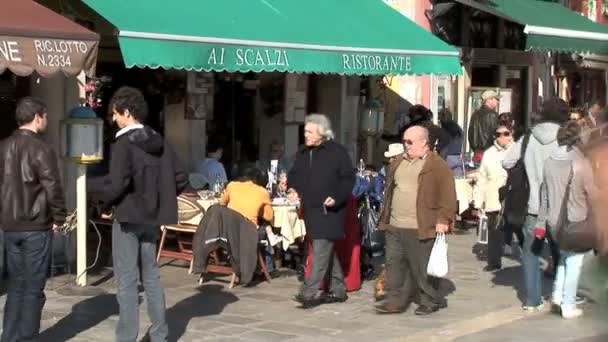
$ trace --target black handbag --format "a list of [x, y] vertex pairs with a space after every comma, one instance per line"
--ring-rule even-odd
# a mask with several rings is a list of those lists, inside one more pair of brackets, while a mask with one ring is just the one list
[[557, 232], [556, 239], [560, 249], [576, 253], [584, 253], [593, 249], [595, 244], [595, 229], [593, 224], [592, 211], [589, 202], [587, 201], [588, 214], [585, 220], [577, 222], [570, 222], [568, 219], [568, 211], [567, 205], [569, 200], [573, 175], [573, 170], [571, 169], [561, 206], [557, 224], [556, 223]]
[[530, 188], [525, 166], [524, 160], [530, 138], [530, 132], [522, 138], [522, 144], [520, 157], [512, 169], [507, 170], [508, 175], [506, 184], [499, 189], [499, 196], [500, 200], [503, 204], [503, 213], [502, 217], [505, 223], [510, 225], [515, 229], [520, 230], [524, 224], [528, 211], [528, 204], [530, 192]]

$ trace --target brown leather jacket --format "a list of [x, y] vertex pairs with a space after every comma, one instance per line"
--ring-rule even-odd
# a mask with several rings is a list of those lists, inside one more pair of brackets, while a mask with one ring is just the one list
[[[418, 235], [420, 239], [427, 239], [434, 238], [436, 235], [435, 225], [439, 223], [450, 225], [454, 221], [457, 210], [457, 203], [454, 179], [453, 173], [448, 167], [446, 162], [435, 153], [429, 152], [427, 159], [420, 173], [419, 177], [416, 208], [417, 206]], [[393, 191], [395, 187], [395, 173], [403, 158], [399, 158], [389, 165], [386, 178], [385, 191], [385, 201], [380, 216], [380, 229], [387, 229], [390, 221]]]
[[51, 229], [53, 224], [62, 225], [66, 217], [66, 208], [64, 194], [61, 183], [57, 159], [51, 147], [42, 139], [40, 135], [28, 130], [18, 129], [11, 136], [0, 143], [0, 222], [4, 231], [42, 231]]

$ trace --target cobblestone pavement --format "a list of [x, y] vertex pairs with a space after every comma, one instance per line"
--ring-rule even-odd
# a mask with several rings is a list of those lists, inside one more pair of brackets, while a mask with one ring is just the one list
[[[195, 278], [187, 274], [187, 268], [173, 265], [162, 266], [162, 278], [166, 292], [171, 341], [366, 341], [561, 341], [608, 341], [608, 328], [605, 324], [604, 305], [586, 304], [584, 318], [567, 322], [550, 313], [524, 314], [520, 308], [521, 286], [521, 271], [517, 261], [506, 259], [504, 269], [494, 274], [482, 273], [484, 263], [476, 256], [475, 237], [471, 234], [449, 236], [450, 269], [449, 280], [443, 280], [442, 289], [447, 295], [449, 307], [431, 316], [421, 317], [413, 315], [413, 308], [400, 315], [377, 315], [373, 309], [373, 284], [367, 281], [361, 291], [351, 294], [347, 303], [321, 306], [310, 310], [299, 309], [290, 299], [299, 286], [296, 277], [287, 275], [253, 287], [228, 289], [226, 281], [212, 281], [198, 287]], [[67, 278], [59, 277], [49, 282], [43, 317], [41, 341], [113, 341], [118, 309], [113, 293], [114, 285], [111, 278], [100, 285], [108, 293], [88, 297], [71, 295]], [[149, 323], [145, 313], [145, 301], [142, 297], [141, 320], [142, 336]], [[5, 296], [1, 296], [0, 305], [3, 305]]]

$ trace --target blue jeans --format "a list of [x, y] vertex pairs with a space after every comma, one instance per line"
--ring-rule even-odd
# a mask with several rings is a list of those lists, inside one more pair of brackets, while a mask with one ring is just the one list
[[148, 315], [152, 323], [149, 333], [151, 341], [167, 341], [168, 333], [168, 326], [166, 320], [166, 311], [164, 291], [160, 281], [160, 274], [156, 260], [157, 249], [156, 244], [159, 233], [159, 226], [119, 223], [115, 221], [113, 225], [112, 240], [114, 274], [117, 280], [117, 299], [119, 306], [119, 320], [116, 331], [116, 341], [133, 342], [137, 340], [139, 329], [139, 297], [138, 290], [139, 264], [141, 268], [141, 281], [145, 290], [148, 311]]
[[535, 238], [533, 232], [536, 226], [537, 221], [537, 217], [533, 215], [527, 215], [522, 229], [524, 237], [524, 241], [522, 261], [523, 265], [525, 287], [526, 291], [526, 301], [524, 305], [529, 306], [539, 306], [542, 302], [542, 289], [541, 280], [540, 257], [535, 255], [531, 252], [531, 247]]
[[273, 257], [274, 253], [274, 248], [270, 244], [266, 231], [266, 226], [263, 225], [257, 228], [258, 236], [258, 241], [267, 241], [267, 244], [260, 247], [261, 253], [264, 259], [265, 264], [268, 272], [274, 272], [274, 261]]
[[552, 299], [553, 303], [560, 305], [566, 310], [575, 308], [576, 304], [576, 296], [578, 287], [578, 283], [582, 267], [584, 256], [584, 254], [579, 254], [562, 250], [557, 268], [556, 279], [555, 277]]
[[5, 342], [22, 341], [37, 341], [39, 336], [41, 313], [46, 300], [44, 290], [49, 272], [51, 256], [52, 234], [48, 229], [47, 231], [16, 232], [4, 232], [4, 245], [6, 249], [6, 261], [8, 272], [8, 290], [4, 313], [3, 331], [1, 341]]

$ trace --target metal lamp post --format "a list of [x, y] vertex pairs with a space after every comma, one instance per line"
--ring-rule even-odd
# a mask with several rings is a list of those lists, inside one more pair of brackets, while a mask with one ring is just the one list
[[366, 137], [366, 159], [368, 163], [373, 163], [373, 157], [375, 141], [375, 137], [383, 130], [384, 124], [384, 109], [382, 104], [378, 99], [374, 99], [367, 102], [362, 108], [360, 112], [359, 119], [360, 124], [359, 129]]
[[70, 111], [68, 118], [62, 121], [62, 156], [77, 163], [78, 167], [76, 190], [77, 203], [76, 207], [77, 213], [77, 284], [80, 286], [87, 286], [87, 276], [86, 272], [87, 266], [87, 200], [86, 178], [87, 164], [100, 162], [103, 158], [103, 120], [97, 117], [96, 113], [91, 108], [84, 106], [78, 106]]

